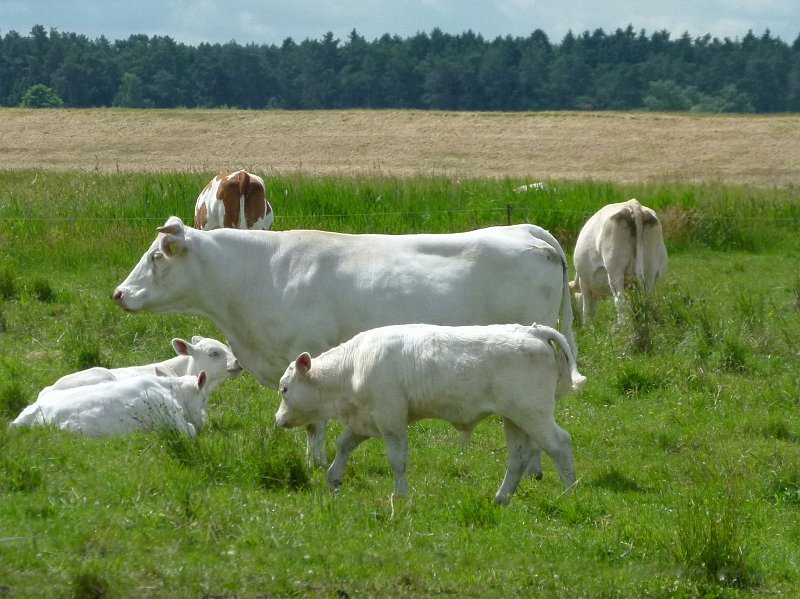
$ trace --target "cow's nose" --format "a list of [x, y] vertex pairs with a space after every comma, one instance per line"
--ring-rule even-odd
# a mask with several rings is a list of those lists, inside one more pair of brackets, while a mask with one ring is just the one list
[[117, 304], [121, 305], [123, 295], [121, 290], [120, 289], [116, 289], [113, 295], [113, 299]]

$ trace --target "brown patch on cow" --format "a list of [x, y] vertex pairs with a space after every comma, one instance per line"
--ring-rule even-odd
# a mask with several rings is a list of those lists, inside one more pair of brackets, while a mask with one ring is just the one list
[[204, 202], [200, 207], [195, 214], [194, 224], [195, 228], [199, 229], [203, 229], [208, 221], [207, 214], [207, 207]]
[[265, 217], [266, 211], [266, 205], [265, 192], [263, 186], [242, 169], [232, 175], [225, 174], [217, 176], [222, 179], [217, 191], [217, 198], [223, 203], [225, 210], [223, 227], [230, 228], [239, 228], [240, 197], [244, 196], [245, 217], [246, 227], [251, 228], [259, 218]]
[[265, 216], [270, 209], [266, 202], [265, 189], [258, 181], [251, 178], [245, 201], [245, 215], [248, 228], [252, 228], [257, 221]]

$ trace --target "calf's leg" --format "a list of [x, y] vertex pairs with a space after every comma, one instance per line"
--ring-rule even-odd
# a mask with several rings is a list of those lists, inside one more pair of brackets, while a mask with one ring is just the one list
[[349, 456], [356, 447], [369, 437], [355, 433], [346, 427], [338, 437], [336, 443], [337, 450], [334, 460], [327, 472], [328, 485], [335, 490], [341, 486], [342, 482], [344, 467]]
[[382, 432], [382, 434], [386, 449], [387, 457], [394, 476], [395, 486], [395, 494], [398, 498], [406, 496], [408, 490], [407, 475], [408, 438], [407, 428], [400, 431]]
[[547, 421], [535, 423], [529, 430], [529, 434], [550, 457], [553, 461], [566, 491], [573, 486], [576, 480], [571, 440], [569, 434], [558, 426], [553, 419]]
[[508, 448], [508, 461], [506, 473], [502, 483], [495, 496], [495, 501], [500, 504], [507, 504], [510, 496], [516, 489], [525, 470], [532, 457], [534, 447], [531, 443], [528, 434], [511, 420], [507, 418], [503, 418], [504, 431]]
[[318, 422], [307, 425], [306, 429], [307, 433], [307, 461], [312, 465], [322, 468], [326, 467], [328, 464], [325, 452], [325, 434], [327, 421], [323, 420]]

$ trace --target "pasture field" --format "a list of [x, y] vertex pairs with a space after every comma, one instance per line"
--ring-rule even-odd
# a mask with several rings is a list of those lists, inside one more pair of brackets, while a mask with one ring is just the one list
[[[491, 418], [477, 428], [470, 447], [461, 450], [455, 430], [434, 420], [417, 423], [410, 428], [409, 498], [391, 500], [392, 478], [380, 441], [368, 441], [353, 454], [341, 492], [334, 497], [327, 489], [323, 473], [304, 466], [305, 432], [274, 430], [277, 391], [260, 387], [248, 373], [222, 384], [211, 397], [208, 426], [193, 441], [164, 432], [111, 439], [89, 439], [48, 428], [9, 431], [5, 426], [42, 388], [67, 372], [97, 364], [114, 367], [169, 358], [171, 337], [222, 336], [210, 322], [191, 316], [124, 314], [110, 296], [155, 237], [155, 229], [172, 213], [189, 220], [196, 195], [214, 172], [118, 174], [9, 169], [0, 173], [0, 597], [285, 597], [431, 597], [706, 597], [797, 596], [800, 591], [800, 211], [794, 188], [696, 183], [555, 181], [546, 191], [513, 192], [522, 179], [280, 174], [267, 180], [278, 229], [317, 228], [350, 232], [446, 232], [504, 223], [508, 219], [538, 223], [557, 235], [569, 254], [581, 225], [600, 205], [635, 197], [662, 214], [671, 258], [667, 275], [652, 297], [633, 295], [629, 325], [614, 328], [612, 303], [604, 302], [595, 325], [575, 328], [586, 387], [559, 403], [556, 419], [573, 437], [579, 488], [565, 496], [551, 462], [545, 457], [543, 481], [524, 480], [508, 508], [491, 503], [504, 471], [506, 454], [500, 423]], [[337, 426], [327, 436], [330, 457]]]

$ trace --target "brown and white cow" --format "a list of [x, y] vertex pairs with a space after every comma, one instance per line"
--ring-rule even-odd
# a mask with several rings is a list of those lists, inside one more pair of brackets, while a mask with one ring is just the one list
[[242, 170], [231, 173], [222, 173], [213, 178], [199, 195], [196, 202], [194, 223], [196, 228], [206, 230], [225, 228], [268, 230], [274, 221], [274, 214], [266, 196], [265, 186], [262, 178]]
[[625, 202], [606, 205], [590, 217], [578, 235], [574, 255], [576, 278], [570, 284], [581, 307], [582, 318], [584, 322], [593, 317], [596, 311], [596, 301], [610, 295], [614, 298], [618, 321], [623, 318], [624, 290], [632, 285], [635, 279], [640, 281], [647, 292], [651, 292], [655, 284], [665, 273], [667, 265], [667, 252], [663, 239], [662, 226], [654, 210], [641, 205], [635, 198]]

